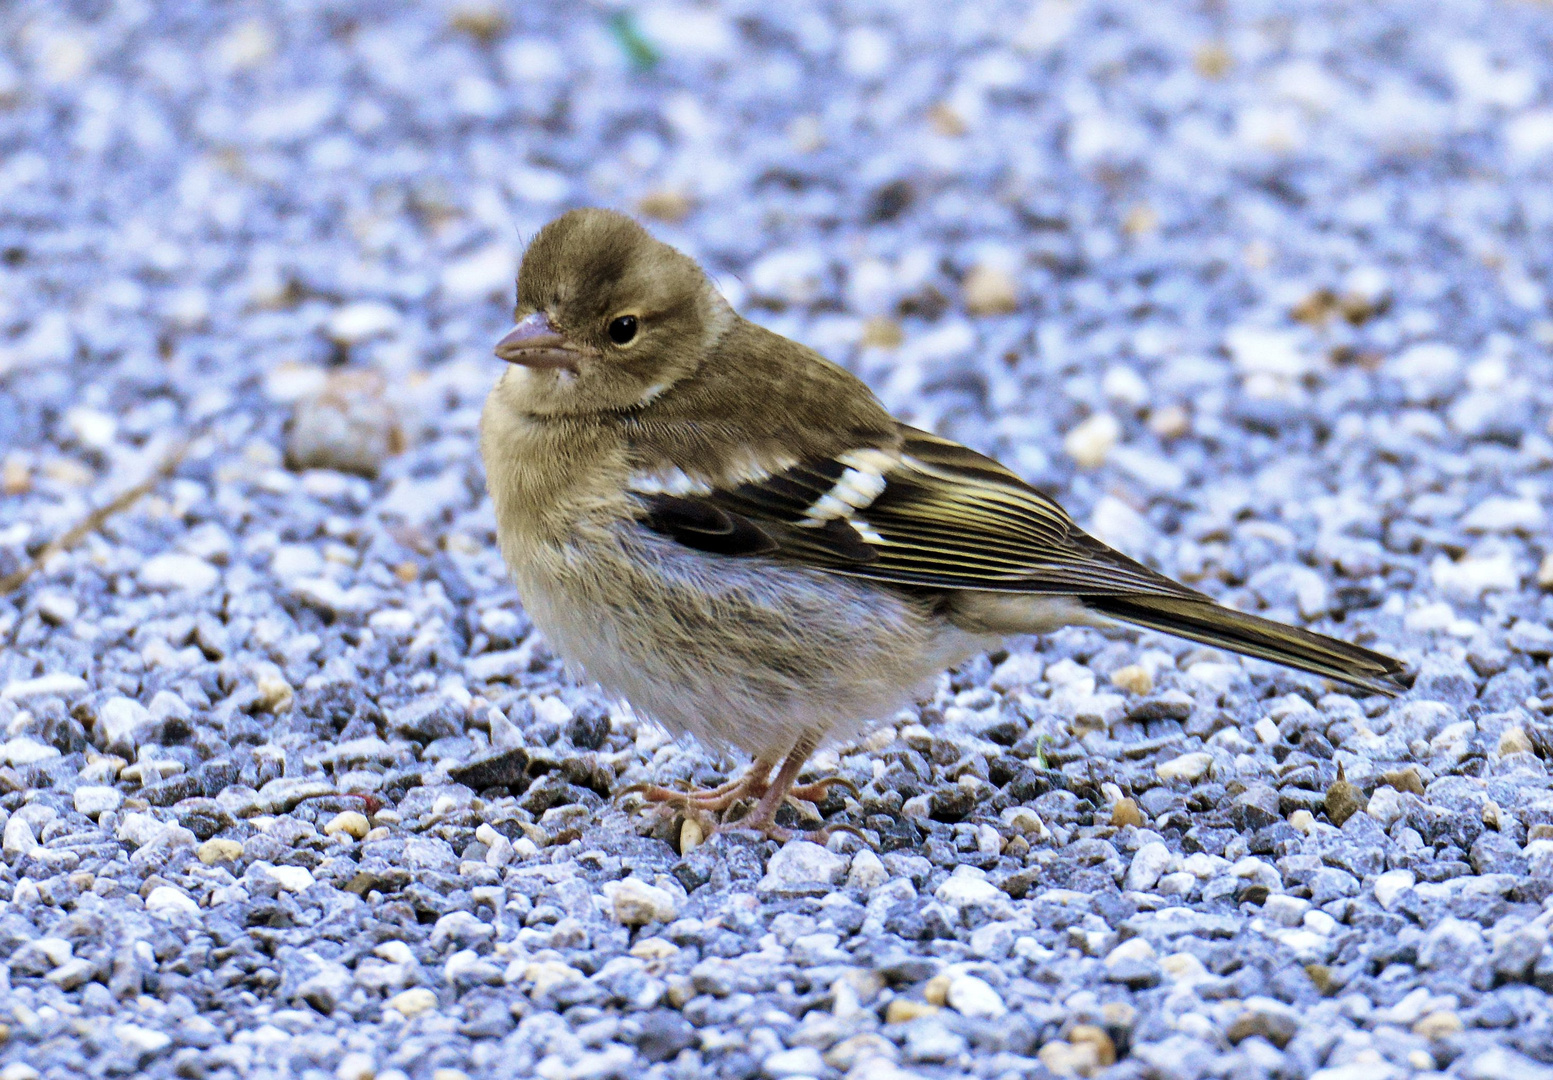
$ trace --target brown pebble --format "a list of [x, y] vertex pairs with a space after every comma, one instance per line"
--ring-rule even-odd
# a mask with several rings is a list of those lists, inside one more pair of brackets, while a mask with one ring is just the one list
[[1190, 415], [1185, 408], [1179, 405], [1168, 405], [1151, 411], [1147, 422], [1151, 431], [1163, 439], [1174, 439], [1185, 435], [1191, 431], [1191, 420]]
[[1011, 313], [1018, 308], [1017, 284], [1012, 275], [998, 268], [989, 266], [976, 266], [969, 271], [962, 284], [963, 299], [967, 312], [973, 315], [995, 315]]
[[1137, 237], [1151, 234], [1159, 228], [1159, 215], [1148, 203], [1141, 203], [1132, 207], [1125, 216], [1122, 223], [1123, 230], [1127, 235]]
[[1198, 74], [1208, 79], [1219, 79], [1226, 75], [1234, 65], [1234, 57], [1223, 44], [1218, 42], [1209, 42], [1199, 47], [1193, 58], [1193, 65]]
[[1343, 779], [1339, 779], [1330, 786], [1327, 791], [1324, 806], [1327, 815], [1332, 824], [1340, 827], [1354, 814], [1364, 810], [1367, 805], [1367, 798], [1359, 788]]
[[1235, 1019], [1226, 1030], [1226, 1038], [1235, 1045], [1253, 1036], [1259, 1036], [1281, 1049], [1290, 1041], [1298, 1029], [1298, 1021], [1290, 1014], [1255, 1011], [1247, 1011]]
[[1416, 769], [1410, 766], [1403, 769], [1386, 772], [1381, 775], [1380, 782], [1400, 792], [1406, 792], [1421, 796], [1426, 792], [1422, 779]]
[[482, 44], [488, 44], [501, 38], [508, 29], [507, 19], [499, 4], [470, 3], [458, 6], [452, 13], [449, 22], [451, 29], [467, 34]]
[[1305, 972], [1320, 993], [1324, 996], [1330, 997], [1342, 988], [1342, 984], [1335, 979], [1332, 969], [1326, 965], [1318, 964], [1310, 964], [1305, 966]]
[[31, 488], [31, 471], [28, 465], [23, 461], [14, 458], [6, 460], [0, 468], [0, 491], [7, 495], [13, 496], [27, 494]]
[[950, 105], [939, 103], [928, 110], [927, 119], [934, 132], [945, 137], [956, 138], [965, 135], [968, 129], [965, 121]]
[[670, 190], [661, 190], [648, 193], [638, 201], [637, 209], [645, 216], [673, 224], [683, 221], [690, 213], [693, 208], [693, 203], [689, 196], [681, 192]]
[[1144, 816], [1135, 800], [1129, 797], [1124, 797], [1115, 804], [1111, 817], [1111, 824], [1115, 827], [1119, 828], [1127, 826], [1142, 827], [1145, 821]]
[[1116, 670], [1109, 678], [1112, 684], [1125, 692], [1142, 696], [1153, 690], [1154, 682], [1148, 670], [1140, 665], [1127, 665]]
[[872, 347], [890, 349], [899, 347], [903, 340], [903, 332], [898, 322], [886, 317], [871, 317], [863, 325], [859, 346], [866, 348]]
[[922, 1017], [931, 1016], [941, 1011], [941, 1007], [930, 1003], [907, 998], [897, 997], [888, 1003], [885, 1019], [887, 1024], [903, 1024]]
[[1098, 1063], [1103, 1067], [1107, 1067], [1115, 1063], [1116, 1057], [1115, 1045], [1111, 1037], [1103, 1028], [1094, 1025], [1082, 1024], [1074, 1027], [1068, 1035], [1068, 1041], [1075, 1046], [1087, 1044], [1095, 1048]]

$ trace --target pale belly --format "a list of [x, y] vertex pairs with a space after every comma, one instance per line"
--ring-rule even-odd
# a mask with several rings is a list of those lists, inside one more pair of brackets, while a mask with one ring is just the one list
[[623, 529], [611, 538], [564, 546], [515, 544], [507, 550], [528, 615], [564, 660], [676, 734], [688, 731], [711, 747], [736, 746], [750, 754], [784, 754], [803, 736], [823, 743], [849, 740], [911, 701], [943, 670], [986, 648], [998, 638], [958, 630], [933, 613], [925, 601], [848, 578], [762, 560], [710, 555], [635, 529]]

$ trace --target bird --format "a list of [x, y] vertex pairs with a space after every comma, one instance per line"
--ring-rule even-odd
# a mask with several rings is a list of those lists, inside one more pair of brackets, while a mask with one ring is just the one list
[[741, 750], [753, 760], [743, 775], [717, 787], [691, 791], [642, 784], [644, 799], [707, 816], [754, 799], [752, 810], [724, 826], [787, 839], [775, 816], [789, 798], [820, 801], [839, 778], [796, 784], [808, 759], [820, 748], [855, 740], [923, 695], [942, 672], [1017, 635], [1045, 633], [1065, 626], [1129, 624], [1277, 663], [1373, 693], [1394, 695], [1406, 688], [1404, 665], [1380, 652], [1225, 607], [1085, 534], [1059, 504], [990, 457], [894, 418], [861, 380], [816, 352], [738, 315], [696, 262], [618, 212], [584, 207], [566, 212], [536, 233], [519, 263], [513, 327], [494, 346], [504, 369], [482, 408], [480, 444], [500, 549], [532, 624], [566, 663], [678, 737], [688, 732], [710, 750]]

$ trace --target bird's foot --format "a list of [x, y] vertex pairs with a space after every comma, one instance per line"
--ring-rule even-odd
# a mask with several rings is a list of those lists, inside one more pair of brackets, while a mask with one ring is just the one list
[[792, 787], [788, 793], [789, 797], [816, 804], [824, 802], [828, 797], [832, 787], [841, 786], [855, 799], [860, 797], [860, 791], [856, 784], [844, 777], [833, 776], [820, 779], [811, 783]]
[[619, 799], [631, 794], [640, 794], [647, 803], [661, 803], [680, 809], [714, 813], [723, 811], [742, 798], [758, 798], [766, 792], [766, 778], [747, 774], [735, 780], [710, 789], [674, 788], [648, 783], [633, 784], [617, 792], [614, 798]]

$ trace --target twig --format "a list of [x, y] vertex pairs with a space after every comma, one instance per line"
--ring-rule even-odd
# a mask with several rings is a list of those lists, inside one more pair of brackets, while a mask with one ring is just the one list
[[184, 441], [173, 448], [159, 465], [146, 479], [122, 492], [105, 504], [88, 513], [81, 521], [45, 545], [35, 558], [22, 567], [0, 580], [0, 596], [8, 595], [19, 588], [57, 554], [68, 550], [99, 529], [113, 516], [124, 511], [155, 488], [157, 484], [171, 474], [183, 461], [191, 445], [190, 441]]

